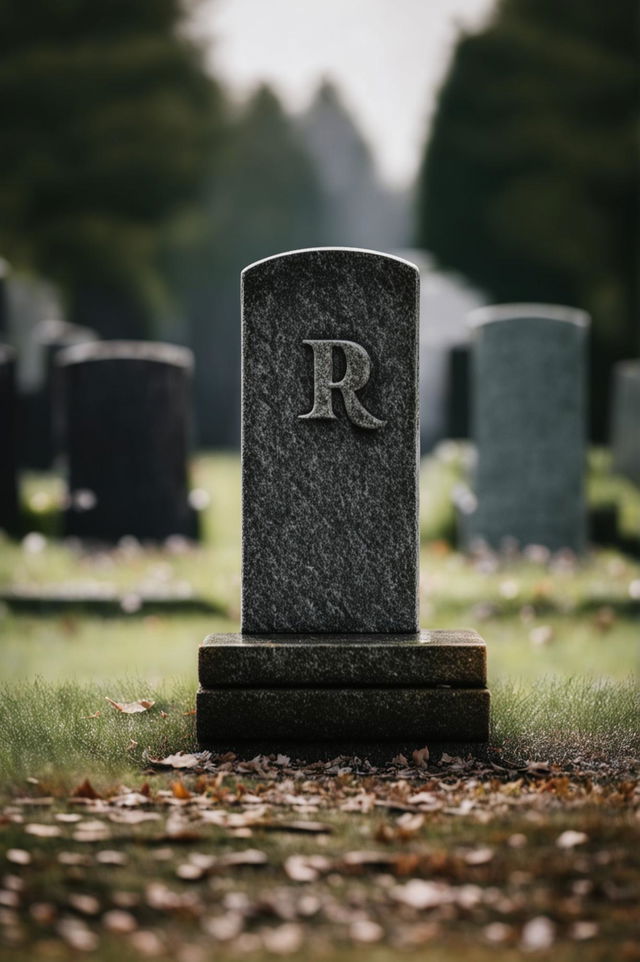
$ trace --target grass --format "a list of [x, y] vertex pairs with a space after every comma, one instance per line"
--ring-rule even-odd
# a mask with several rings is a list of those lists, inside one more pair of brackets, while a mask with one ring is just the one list
[[[146, 682], [130, 678], [107, 683], [47, 682], [42, 680], [5, 684], [0, 691], [0, 777], [4, 785], [20, 782], [29, 777], [60, 781], [67, 785], [91, 773], [93, 777], [123, 777], [140, 771], [148, 757], [162, 757], [179, 750], [188, 752], [196, 750], [193, 709], [195, 685], [179, 681], [152, 689]], [[616, 762], [640, 752], [640, 737], [637, 724], [637, 691], [632, 679], [616, 682], [578, 678], [560, 679], [545, 678], [533, 686], [506, 680], [496, 684], [492, 691], [492, 746], [511, 763], [532, 759], [565, 763], [579, 757]], [[105, 702], [107, 697], [120, 702], [146, 698], [156, 701], [151, 711], [125, 716]]]
[[[107, 583], [128, 594], [184, 586], [216, 605], [220, 615], [161, 613], [100, 617], [82, 609], [53, 615], [17, 614], [0, 605], [0, 644], [3, 680], [0, 701], [0, 856], [12, 847], [30, 852], [31, 866], [6, 868], [0, 887], [0, 941], [3, 962], [75, 958], [54, 924], [38, 921], [44, 903], [59, 918], [82, 918], [69, 899], [90, 892], [100, 901], [99, 914], [83, 920], [99, 940], [100, 962], [128, 962], [142, 957], [133, 937], [109, 934], [100, 914], [129, 899], [137, 926], [159, 936], [154, 956], [162, 962], [203, 962], [210, 957], [261, 959], [274, 956], [269, 939], [293, 918], [304, 930], [304, 941], [288, 958], [356, 962], [396, 962], [400, 955], [429, 951], [439, 962], [517, 960], [533, 957], [520, 944], [526, 921], [544, 915], [557, 927], [553, 946], [533, 956], [558, 962], [599, 962], [613, 958], [633, 960], [631, 889], [637, 876], [634, 817], [629, 802], [634, 785], [631, 758], [640, 755], [636, 679], [640, 649], [640, 563], [614, 550], [597, 550], [578, 563], [535, 556], [466, 558], [451, 549], [455, 521], [450, 492], [463, 474], [465, 447], [444, 448], [422, 466], [421, 612], [425, 628], [474, 627], [486, 638], [492, 700], [491, 758], [507, 769], [534, 760], [553, 763], [574, 774], [509, 772], [481, 776], [413, 774], [424, 791], [459, 793], [474, 805], [429, 816], [405, 837], [399, 829], [401, 815], [376, 807], [368, 814], [343, 811], [335, 800], [343, 792], [413, 791], [403, 779], [374, 781], [361, 776], [276, 776], [271, 782], [284, 793], [326, 791], [327, 804], [309, 817], [329, 822], [333, 832], [320, 837], [253, 829], [247, 835], [210, 825], [205, 833], [166, 843], [158, 838], [168, 813], [185, 811], [172, 782], [212, 795], [209, 805], [244, 811], [243, 797], [264, 791], [264, 780], [247, 772], [201, 776], [146, 773], [149, 758], [195, 749], [196, 646], [209, 631], [237, 631], [239, 615], [239, 465], [235, 457], [205, 457], [195, 463], [193, 483], [210, 494], [202, 546], [147, 549], [128, 541], [111, 551], [87, 553], [51, 538], [62, 488], [55, 478], [31, 475], [25, 483], [33, 530], [46, 536], [0, 543], [0, 587], [84, 587]], [[165, 790], [170, 802], [149, 802], [162, 819], [135, 827], [110, 823], [110, 842], [74, 842], [71, 825], [53, 821], [59, 814], [77, 816], [79, 808], [68, 803], [70, 790], [87, 776], [102, 794], [124, 783], [138, 790], [147, 779], [157, 800]], [[404, 856], [425, 858], [428, 867], [412, 873], [483, 893], [483, 906], [419, 912], [393, 903], [388, 892], [405, 882]], [[314, 883], [291, 882], [284, 869], [288, 856], [302, 854], [340, 859], [345, 852], [364, 849], [392, 854], [400, 867], [351, 875], [335, 871]], [[640, 532], [640, 492], [610, 474], [605, 454], [592, 454], [588, 487], [593, 505], [617, 500], [626, 536]], [[178, 880], [178, 868], [192, 854], [218, 854], [257, 847], [269, 857], [264, 869], [237, 868], [196, 883]], [[227, 945], [205, 934], [207, 920], [247, 901], [242, 935]], [[373, 919], [385, 932], [379, 944], [359, 945], [349, 934], [349, 917]], [[144, 893], [151, 880], [186, 899], [178, 911], [152, 909]], [[107, 703], [106, 699], [156, 701], [148, 712], [126, 716]], [[467, 865], [459, 852], [489, 846], [496, 854], [486, 868]], [[587, 843], [567, 853], [557, 848], [558, 835], [567, 830], [583, 833]], [[35, 837], [24, 830], [28, 822], [62, 825], [62, 837]], [[575, 919], [597, 924], [598, 936], [582, 943], [570, 935]], [[96, 857], [104, 846], [124, 854], [123, 866], [105, 866]], [[51, 808], [20, 806], [24, 795], [52, 795]], [[322, 905], [317, 917], [300, 914], [304, 898]], [[301, 818], [298, 809], [274, 806], [275, 817]], [[82, 857], [77, 866], [60, 865], [61, 851]], [[497, 925], [505, 940], [491, 945], [487, 925]], [[13, 885], [20, 894], [20, 917], [12, 915]], [[80, 809], [83, 819], [109, 818]], [[510, 844], [513, 837], [527, 840], [524, 849]]]

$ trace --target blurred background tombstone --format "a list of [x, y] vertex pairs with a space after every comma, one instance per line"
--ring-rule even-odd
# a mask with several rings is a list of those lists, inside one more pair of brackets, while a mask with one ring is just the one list
[[488, 307], [472, 312], [469, 318], [473, 333], [473, 431], [477, 459], [474, 471], [474, 497], [468, 504], [462, 527], [467, 545], [482, 540], [495, 549], [515, 540], [520, 546], [543, 545], [551, 550], [570, 549], [578, 553], [585, 548], [586, 526], [584, 479], [586, 464], [586, 341], [589, 319], [585, 312], [555, 305], [513, 304]]
[[38, 375], [37, 387], [23, 396], [24, 430], [22, 434], [22, 461], [29, 468], [40, 470], [50, 470], [62, 447], [61, 428], [59, 421], [58, 388], [58, 373], [55, 361], [59, 352], [73, 345], [97, 341], [97, 335], [88, 328], [70, 323], [55, 317], [41, 321], [34, 329], [32, 337], [37, 361]]
[[446, 403], [446, 437], [450, 439], [464, 440], [469, 438], [470, 428], [470, 402], [471, 356], [470, 344], [466, 343], [459, 343], [450, 347], [447, 356], [445, 405]]
[[611, 442], [613, 470], [640, 486], [640, 360], [630, 360], [616, 363], [613, 373], [612, 408]]
[[0, 529], [12, 534], [17, 531], [19, 517], [17, 483], [17, 401], [15, 375], [15, 355], [12, 348], [0, 343]]
[[197, 516], [189, 501], [188, 476], [188, 453], [190, 440], [192, 351], [178, 346], [154, 342], [112, 341], [78, 345], [60, 353], [57, 360], [60, 368], [63, 419], [67, 454], [69, 502], [65, 517], [65, 534], [90, 540], [114, 542], [129, 534], [143, 541], [161, 541], [172, 535], [197, 538]]
[[465, 419], [456, 412], [468, 409], [469, 391], [459, 376], [461, 372], [459, 363], [454, 370], [450, 357], [451, 350], [462, 350], [469, 337], [467, 315], [487, 301], [483, 295], [454, 273], [438, 271], [426, 251], [410, 248], [401, 248], [393, 252], [415, 264], [420, 272], [421, 289], [420, 300], [420, 439], [422, 456], [430, 452], [440, 440], [450, 437], [468, 438], [468, 434], [450, 435], [452, 428], [461, 426]]

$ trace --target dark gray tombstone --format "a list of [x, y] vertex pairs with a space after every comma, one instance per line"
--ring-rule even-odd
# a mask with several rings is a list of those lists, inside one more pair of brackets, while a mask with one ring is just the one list
[[470, 431], [470, 390], [471, 368], [471, 349], [468, 343], [460, 343], [449, 348], [447, 360], [446, 403], [446, 437], [452, 439], [468, 439]]
[[15, 354], [11, 347], [0, 344], [0, 530], [12, 534], [17, 533], [19, 521], [17, 475], [17, 404], [15, 366]]
[[47, 470], [51, 468], [57, 455], [61, 453], [63, 445], [59, 407], [56, 358], [60, 352], [73, 345], [97, 342], [98, 336], [88, 328], [66, 322], [55, 317], [40, 322], [34, 330], [33, 338], [39, 358], [40, 382], [37, 389], [24, 396], [23, 403], [24, 415], [23, 419], [24, 427], [21, 458], [22, 462], [32, 469]]
[[477, 458], [474, 481], [476, 506], [466, 518], [464, 526], [468, 542], [480, 539], [499, 549], [506, 539], [514, 539], [522, 547], [535, 543], [553, 550], [568, 548], [581, 553], [586, 542], [586, 514], [584, 484], [586, 461], [586, 340], [589, 318], [583, 311], [553, 305], [517, 304], [483, 308], [471, 313], [470, 321], [473, 331], [473, 431]]
[[379, 751], [428, 742], [484, 743], [488, 735], [488, 713], [484, 642], [473, 632], [418, 632], [418, 272], [402, 259], [367, 251], [336, 248], [298, 251], [262, 260], [243, 271], [243, 530], [242, 635], [212, 635], [201, 647], [197, 722], [200, 743], [218, 749], [275, 750], [289, 744], [302, 752]]
[[128, 534], [144, 541], [161, 541], [174, 534], [194, 538], [197, 533], [196, 515], [189, 503], [187, 463], [190, 431], [192, 354], [188, 349], [161, 343], [112, 341], [78, 345], [61, 352], [56, 360], [60, 367], [64, 426], [68, 464], [69, 503], [65, 516], [65, 533], [89, 540], [113, 542]]
[[613, 470], [640, 486], [640, 360], [630, 360], [616, 363], [613, 374], [613, 385], [611, 443]]

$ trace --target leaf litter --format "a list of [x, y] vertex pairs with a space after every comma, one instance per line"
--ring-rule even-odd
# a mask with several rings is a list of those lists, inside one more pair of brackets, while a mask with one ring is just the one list
[[[0, 817], [12, 840], [5, 850], [7, 869], [0, 887], [0, 943], [31, 945], [37, 939], [59, 940], [76, 952], [99, 952], [104, 937], [121, 939], [142, 955], [163, 955], [169, 943], [168, 926], [190, 926], [184, 937], [207, 951], [215, 942], [238, 953], [292, 954], [304, 945], [389, 944], [401, 950], [473, 934], [488, 946], [508, 945], [527, 953], [550, 951], [561, 942], [597, 944], [604, 939], [615, 957], [629, 957], [639, 862], [632, 842], [640, 817], [637, 763], [630, 761], [625, 771], [594, 763], [580, 768], [535, 762], [517, 766], [445, 755], [436, 763], [420, 748], [410, 760], [399, 755], [388, 766], [374, 766], [361, 759], [344, 757], [304, 765], [283, 754], [245, 759], [199, 751], [146, 759], [147, 773], [141, 784], [96, 788], [87, 777], [65, 797], [31, 779], [26, 792], [7, 803]], [[59, 880], [45, 891], [32, 882], [46, 866]]]

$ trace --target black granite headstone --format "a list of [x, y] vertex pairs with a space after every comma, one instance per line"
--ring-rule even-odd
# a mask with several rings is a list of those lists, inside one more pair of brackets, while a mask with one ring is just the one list
[[195, 538], [197, 530], [196, 514], [189, 504], [187, 462], [190, 430], [192, 353], [187, 349], [157, 342], [109, 342], [77, 345], [58, 354], [68, 465], [69, 504], [65, 516], [65, 533], [89, 540], [113, 542], [128, 534], [141, 540], [160, 541], [174, 534]]
[[213, 749], [252, 751], [297, 750], [306, 757], [361, 751], [378, 756], [424, 744], [486, 744], [489, 713], [484, 642], [473, 632], [418, 632], [418, 271], [406, 261], [375, 252], [337, 248], [297, 251], [262, 260], [243, 271], [243, 519], [242, 634], [209, 636], [200, 649], [197, 726], [200, 743]]
[[447, 357], [446, 386], [446, 437], [452, 439], [468, 439], [470, 432], [470, 405], [471, 353], [470, 344], [456, 344], [449, 348]]
[[15, 357], [13, 349], [0, 343], [0, 530], [13, 534], [17, 531], [19, 518], [17, 480], [17, 401], [15, 375]]
[[417, 340], [418, 274], [415, 267], [397, 258], [344, 248], [296, 252], [258, 262], [243, 271], [243, 554], [242, 627], [246, 632], [404, 632], [417, 630], [417, 470]]

